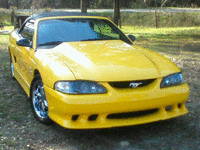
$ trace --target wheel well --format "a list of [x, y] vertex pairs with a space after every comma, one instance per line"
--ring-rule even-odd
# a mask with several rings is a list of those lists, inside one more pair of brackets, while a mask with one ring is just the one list
[[34, 76], [32, 81], [31, 84], [29, 94], [30, 92], [29, 96], [30, 94], [30, 99], [31, 97], [32, 92], [31, 94], [33, 83], [35, 82], [35, 78], [36, 76], [40, 76], [40, 74], [38, 70], [35, 70], [34, 72]]
[[38, 75], [40, 75], [39, 71], [37, 70], [35, 70], [34, 73], [34, 77]]

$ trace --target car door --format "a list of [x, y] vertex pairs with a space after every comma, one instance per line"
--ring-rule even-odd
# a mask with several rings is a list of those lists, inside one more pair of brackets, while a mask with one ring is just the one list
[[[18, 69], [20, 75], [20, 79], [23, 87], [25, 90], [28, 90], [30, 86], [32, 79], [32, 70], [33, 62], [32, 57], [31, 57], [34, 52], [33, 48], [31, 47], [22, 46], [16, 45], [16, 49], [17, 53], [16, 57]], [[31, 43], [33, 42], [34, 26], [34, 20], [29, 20], [22, 28], [19, 32], [19, 36], [26, 39]]]

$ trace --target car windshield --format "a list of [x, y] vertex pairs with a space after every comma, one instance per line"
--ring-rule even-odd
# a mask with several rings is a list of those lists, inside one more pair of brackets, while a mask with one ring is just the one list
[[131, 44], [131, 43], [127, 37], [115, 26], [109, 21], [108, 20], [100, 19], [77, 18], [68, 18], [66, 19], [53, 19], [40, 21], [38, 25], [37, 42], [37, 46], [57, 45], [63, 42], [85, 41], [104, 40], [119, 40], [119, 39]]

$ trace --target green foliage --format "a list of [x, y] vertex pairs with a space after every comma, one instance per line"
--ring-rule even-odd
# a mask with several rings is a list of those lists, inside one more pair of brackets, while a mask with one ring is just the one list
[[[113, 6], [112, 7], [113, 1], [114, 0], [99, 0], [96, 2], [97, 8], [112, 8]], [[91, 3], [91, 1], [88, 2]]]
[[[54, 8], [80, 8], [80, 0], [1, 0], [0, 3], [0, 8], [9, 8], [10, 6], [14, 6], [21, 9], [28, 9], [32, 6], [36, 7], [37, 8], [43, 8], [47, 7]], [[121, 9], [122, 8], [137, 8], [156, 7], [172, 7], [170, 6], [177, 7], [199, 7], [200, 5], [200, 1], [198, 0], [119, 0]], [[113, 0], [88, 0], [89, 4], [88, 7], [91, 8], [112, 8], [113, 6]]]
[[4, 9], [0, 9], [0, 23], [4, 25], [5, 26], [6, 25], [10, 25], [11, 24], [10, 21], [11, 23], [11, 18], [10, 14], [11, 14], [9, 10]]

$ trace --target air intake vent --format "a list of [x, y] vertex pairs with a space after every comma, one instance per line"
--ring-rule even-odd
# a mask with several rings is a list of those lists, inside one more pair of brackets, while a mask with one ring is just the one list
[[157, 109], [150, 109], [152, 110], [147, 110], [134, 112], [122, 113], [109, 114], [107, 117], [107, 119], [125, 119], [139, 117], [144, 116], [155, 113], [159, 110]]
[[143, 87], [149, 85], [154, 81], [156, 80], [154, 79], [149, 79], [147, 80], [130, 81], [126, 81], [114, 82], [109, 82], [110, 85], [115, 88], [132, 88]]

